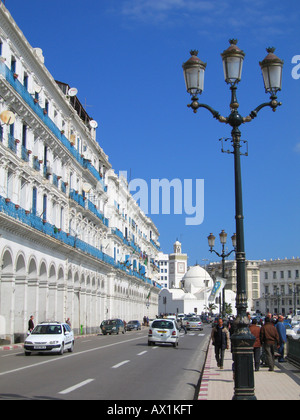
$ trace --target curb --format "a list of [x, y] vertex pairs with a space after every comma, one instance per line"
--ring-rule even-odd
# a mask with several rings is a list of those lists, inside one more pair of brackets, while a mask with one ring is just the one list
[[204, 366], [200, 381], [200, 388], [198, 394], [198, 400], [208, 400], [208, 383], [211, 378], [210, 377], [211, 374], [210, 369], [212, 354], [213, 353], [212, 348], [210, 345], [210, 341], [209, 339], [206, 358]]

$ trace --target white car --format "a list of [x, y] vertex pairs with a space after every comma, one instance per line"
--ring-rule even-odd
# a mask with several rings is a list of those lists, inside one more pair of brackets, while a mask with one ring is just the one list
[[64, 323], [54, 322], [45, 322], [37, 325], [31, 333], [26, 339], [24, 343], [24, 347], [25, 355], [28, 356], [33, 352], [46, 352], [63, 354], [65, 350], [67, 350], [72, 353], [74, 349], [74, 336], [73, 332], [68, 324]]
[[148, 333], [148, 346], [154, 345], [156, 343], [168, 343], [173, 345], [173, 347], [178, 346], [179, 334], [178, 327], [176, 321], [169, 319], [157, 319], [153, 321]]

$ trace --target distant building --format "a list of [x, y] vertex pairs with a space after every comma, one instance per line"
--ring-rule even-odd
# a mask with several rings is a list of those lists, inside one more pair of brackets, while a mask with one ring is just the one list
[[[260, 295], [259, 267], [258, 261], [252, 261], [246, 260], [246, 276], [248, 300], [248, 311], [255, 311], [255, 306], [254, 302]], [[225, 260], [225, 276], [226, 282], [225, 291], [231, 291], [236, 294], [237, 290], [236, 281], [236, 260]], [[213, 262], [206, 266], [207, 270], [211, 276], [215, 279], [217, 277], [222, 277], [222, 262]]]
[[169, 255], [169, 288], [177, 288], [181, 287], [181, 281], [183, 277], [187, 271], [187, 263], [188, 255], [182, 253], [182, 247], [181, 243], [177, 240], [173, 245], [174, 253]]
[[[159, 301], [159, 313], [172, 313], [176, 314], [181, 313], [187, 314], [191, 313], [195, 313], [199, 315], [209, 312], [209, 304], [215, 302], [215, 298], [211, 303], [210, 299], [214, 283], [208, 272], [198, 265], [196, 265], [189, 268], [187, 272], [183, 277], [181, 282], [182, 288], [176, 288], [164, 289], [160, 292]], [[236, 313], [235, 308], [235, 294], [231, 291], [226, 291], [226, 300], [228, 304], [231, 304], [234, 315]], [[219, 308], [217, 306], [213, 313], [219, 313]]]
[[260, 285], [261, 293], [260, 298], [254, 301], [254, 305], [255, 311], [263, 313], [271, 312], [273, 314], [294, 315], [298, 309], [300, 311], [300, 258], [286, 259], [268, 260], [258, 261], [260, 272]]
[[159, 274], [158, 278], [158, 282], [162, 288], [169, 288], [169, 255], [161, 252], [160, 251], [157, 257], [158, 259]]

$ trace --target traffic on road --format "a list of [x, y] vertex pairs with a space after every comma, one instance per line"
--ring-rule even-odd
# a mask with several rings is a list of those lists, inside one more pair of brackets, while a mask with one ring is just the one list
[[[141, 329], [126, 329], [126, 333], [102, 333], [74, 337], [72, 348], [66, 345], [66, 334], [72, 336], [73, 330], [66, 331], [65, 323], [44, 323], [36, 326], [36, 332], [49, 332], [49, 334], [40, 334], [31, 333], [26, 340], [26, 348], [7, 351], [0, 352], [0, 398], [5, 399], [13, 395], [15, 399], [50, 399], [143, 400], [193, 400], [204, 362], [204, 356], [207, 346], [211, 327], [205, 326], [203, 331], [191, 331], [186, 334], [180, 330], [175, 320], [163, 319], [164, 324], [156, 325], [159, 319], [152, 321], [151, 327], [141, 325]], [[161, 331], [160, 336], [154, 339], [149, 347], [150, 336], [156, 326]], [[170, 331], [176, 342], [164, 340]], [[57, 346], [54, 353], [47, 345]], [[49, 336], [49, 342], [45, 344], [45, 335]], [[41, 337], [40, 341], [33, 341], [33, 337]], [[30, 357], [24, 357], [25, 352], [30, 352]], [[58, 343], [57, 334], [62, 340]], [[62, 341], [64, 345], [62, 352]]]

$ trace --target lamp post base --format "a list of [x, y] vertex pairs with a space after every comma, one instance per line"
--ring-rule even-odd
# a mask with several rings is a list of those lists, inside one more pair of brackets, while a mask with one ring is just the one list
[[244, 324], [239, 324], [236, 332], [231, 336], [232, 345], [234, 366], [235, 384], [233, 400], [256, 400], [254, 392], [255, 391], [254, 382], [253, 357], [253, 345], [255, 341], [255, 337], [250, 332], [248, 326]]

